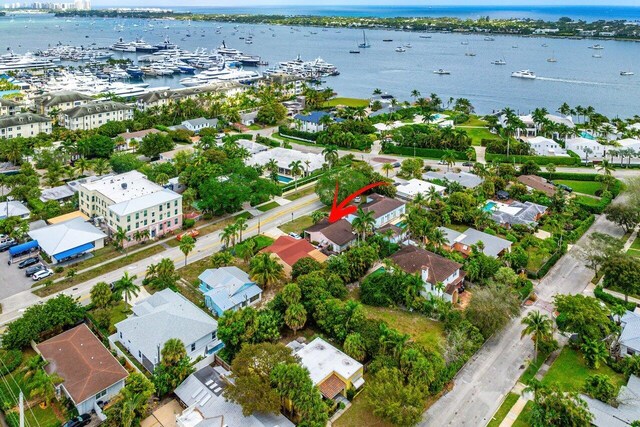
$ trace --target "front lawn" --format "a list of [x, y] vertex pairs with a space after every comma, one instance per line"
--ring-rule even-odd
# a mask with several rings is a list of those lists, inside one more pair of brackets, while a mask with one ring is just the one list
[[369, 103], [369, 100], [365, 99], [352, 98], [340, 97], [336, 97], [325, 102], [323, 106], [326, 107], [334, 107], [340, 105], [351, 107], [368, 107]]
[[[125, 320], [130, 312], [123, 300], [122, 300], [115, 304], [112, 305], [108, 308], [110, 317], [108, 333], [115, 333], [115, 327], [113, 326], [121, 321]], [[89, 314], [94, 315], [96, 309], [89, 311]]]
[[579, 193], [591, 195], [595, 195], [597, 190], [600, 190], [602, 185], [600, 182], [594, 181], [585, 181], [563, 180], [554, 180], [552, 179], [555, 184], [563, 184], [568, 186], [573, 189], [574, 192]]
[[307, 215], [300, 217], [279, 226], [278, 228], [285, 233], [289, 233], [293, 232], [302, 235], [303, 231], [313, 225], [313, 221], [310, 215]]
[[528, 256], [527, 271], [537, 272], [545, 263], [550, 257], [551, 253], [545, 244], [543, 240], [535, 238], [538, 244], [533, 245], [529, 246], [526, 250]]
[[273, 201], [271, 201], [271, 202], [261, 205], [256, 208], [257, 209], [262, 212], [265, 212], [278, 207], [280, 206], [277, 202]]
[[516, 402], [520, 397], [517, 393], [510, 392], [507, 396], [502, 404], [498, 410], [494, 415], [488, 425], [488, 427], [498, 427], [507, 415]]
[[579, 201], [581, 204], [595, 207], [600, 205], [600, 200], [597, 199], [593, 197], [584, 195], [576, 195], [576, 201]]
[[314, 193], [315, 191], [315, 187], [316, 186], [313, 185], [309, 186], [309, 187], [286, 194], [288, 195], [283, 195], [284, 198], [291, 201], [296, 200], [302, 197], [307, 196]]
[[556, 384], [561, 390], [566, 391], [580, 392], [583, 388], [586, 379], [589, 375], [598, 374], [602, 374], [607, 375], [615, 386], [617, 390], [626, 383], [624, 375], [616, 373], [609, 366], [602, 364], [598, 370], [587, 367], [585, 360], [581, 353], [567, 346], [565, 346], [544, 377], [542, 381], [543, 384]]
[[495, 140], [499, 139], [497, 135], [492, 133], [486, 128], [469, 128], [461, 127], [460, 129], [464, 130], [472, 141], [472, 145], [476, 146], [480, 146], [482, 139], [490, 139]]
[[522, 411], [518, 417], [512, 425], [514, 427], [531, 427], [531, 419], [534, 402], [532, 401], [527, 401]]
[[533, 379], [546, 359], [549, 357], [550, 353], [540, 353], [537, 359], [532, 359], [527, 368], [520, 378], [520, 382], [527, 384]]
[[359, 427], [363, 426], [372, 427], [393, 427], [393, 424], [376, 417], [373, 413], [373, 408], [365, 399], [361, 393], [352, 400], [352, 406], [343, 413], [332, 425], [336, 427]]
[[421, 314], [408, 312], [403, 310], [363, 305], [367, 318], [377, 319], [385, 321], [389, 326], [395, 328], [403, 333], [409, 334], [416, 343], [428, 349], [436, 350], [440, 353], [444, 342], [444, 329], [442, 323], [434, 321]]

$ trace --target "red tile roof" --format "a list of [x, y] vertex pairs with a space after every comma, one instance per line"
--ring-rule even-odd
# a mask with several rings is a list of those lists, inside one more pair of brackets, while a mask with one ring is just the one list
[[43, 358], [49, 362], [45, 369], [49, 373], [55, 372], [64, 380], [63, 385], [72, 398], [74, 403], [78, 404], [84, 401], [127, 377], [128, 373], [84, 323], [37, 345], [37, 347]]
[[279, 257], [283, 262], [292, 267], [299, 259], [306, 257], [314, 257], [310, 254], [317, 249], [304, 239], [296, 239], [290, 236], [280, 236], [273, 244], [263, 249], [262, 252], [268, 252], [273, 253]]
[[340, 393], [345, 389], [345, 383], [334, 373], [324, 381], [318, 385], [318, 388], [323, 395], [324, 396], [329, 399], [332, 399]]

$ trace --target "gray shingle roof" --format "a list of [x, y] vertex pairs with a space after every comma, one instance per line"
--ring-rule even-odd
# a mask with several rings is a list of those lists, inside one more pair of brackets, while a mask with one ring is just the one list
[[511, 208], [520, 208], [520, 210], [513, 214], [497, 210], [493, 210], [491, 214], [494, 221], [500, 224], [507, 224], [514, 225], [518, 224], [523, 225], [530, 225], [536, 223], [536, 217], [540, 214], [546, 212], [547, 207], [527, 201], [523, 203], [515, 201], [508, 206]]
[[579, 395], [587, 404], [590, 411], [594, 416], [591, 424], [598, 427], [628, 427], [634, 421], [640, 419], [640, 378], [632, 374], [626, 386], [622, 386], [617, 397], [619, 404], [617, 408], [585, 395]]
[[4, 201], [0, 203], [0, 218], [10, 217], [17, 216], [21, 216], [30, 214], [30, 211], [25, 205], [18, 201]]
[[165, 289], [156, 293], [132, 306], [134, 315], [120, 322], [115, 325], [117, 330], [124, 333], [134, 346], [149, 358], [153, 358], [157, 353], [158, 346], [162, 347], [166, 341], [172, 338], [178, 338], [187, 346], [201, 338], [217, 330], [217, 321], [203, 311], [180, 294], [176, 293], [169, 289]]
[[629, 311], [627, 311], [623, 316], [621, 320], [622, 330], [619, 340], [620, 343], [640, 353], [640, 315]]
[[434, 171], [423, 174], [423, 178], [428, 180], [437, 179], [452, 182], [456, 182], [466, 188], [475, 188], [483, 182], [482, 178], [474, 174], [466, 172], [461, 172], [457, 173], [453, 172], [432, 172]]
[[122, 103], [111, 101], [105, 102], [94, 102], [75, 107], [71, 109], [63, 111], [62, 113], [70, 118], [78, 118], [100, 113], [117, 111], [124, 110], [132, 110], [132, 107], [129, 106]]
[[86, 95], [73, 91], [61, 91], [47, 94], [37, 98], [35, 100], [36, 105], [41, 105], [45, 107], [52, 107], [58, 105], [62, 103], [73, 102], [84, 100], [89, 101], [94, 99], [90, 96]]
[[483, 242], [484, 246], [483, 252], [485, 255], [497, 257], [500, 253], [508, 248], [512, 245], [512, 242], [502, 238], [488, 234], [472, 228], [469, 228], [462, 233], [443, 227], [438, 228], [443, 231], [450, 245], [452, 245], [455, 241], [469, 246], [476, 245], [481, 241]]
[[71, 197], [74, 195], [74, 191], [70, 187], [66, 185], [60, 186], [42, 190], [40, 198], [41, 201], [44, 202], [51, 200], [56, 200], [56, 201]]
[[52, 120], [48, 117], [42, 115], [31, 113], [23, 113], [10, 116], [0, 117], [0, 128], [5, 128], [9, 127], [14, 126], [24, 125], [32, 123], [38, 123], [51, 122]]

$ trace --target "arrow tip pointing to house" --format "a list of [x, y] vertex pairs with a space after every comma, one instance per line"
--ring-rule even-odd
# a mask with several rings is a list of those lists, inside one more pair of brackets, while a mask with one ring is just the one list
[[337, 199], [339, 191], [339, 184], [336, 180], [336, 185], [332, 207], [328, 219], [329, 223], [333, 223], [348, 215], [357, 211], [357, 207], [354, 205], [348, 205], [351, 201], [363, 193], [378, 186], [389, 185], [389, 183], [382, 181], [370, 184], [360, 189], [346, 197], [343, 201], [338, 204]]

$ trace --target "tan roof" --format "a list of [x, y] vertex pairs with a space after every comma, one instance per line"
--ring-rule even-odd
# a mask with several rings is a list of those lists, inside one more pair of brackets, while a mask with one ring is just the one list
[[89, 217], [80, 211], [76, 211], [65, 214], [52, 218], [51, 218], [46, 221], [50, 224], [56, 224], [80, 217], [81, 218], [85, 221], [89, 221]]
[[536, 175], [522, 175], [517, 178], [519, 182], [531, 188], [542, 192], [549, 196], [553, 196], [556, 192], [556, 187], [548, 182], [543, 178]]
[[345, 383], [333, 372], [327, 379], [318, 385], [318, 388], [323, 395], [328, 399], [332, 399], [341, 392], [345, 389]]
[[128, 140], [126, 139], [142, 138], [147, 135], [152, 134], [160, 133], [164, 134], [166, 132], [163, 132], [157, 129], [153, 128], [149, 129], [132, 132], [127, 132], [119, 134], [118, 136], [124, 138], [122, 139]]
[[128, 373], [84, 323], [37, 345], [37, 348], [43, 358], [49, 362], [45, 369], [49, 373], [56, 373], [64, 380], [63, 385], [76, 404], [84, 401], [127, 377]]
[[[428, 274], [427, 281], [432, 284], [444, 281], [462, 267], [462, 265], [449, 259], [415, 246], [407, 245], [390, 257], [401, 269], [410, 274], [419, 273], [424, 269], [428, 269]], [[460, 277], [464, 277], [466, 273], [461, 270]]]

